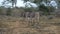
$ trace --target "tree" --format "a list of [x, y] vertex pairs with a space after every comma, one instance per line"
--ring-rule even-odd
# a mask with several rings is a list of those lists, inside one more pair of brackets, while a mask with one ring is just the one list
[[59, 10], [60, 8], [60, 0], [57, 1], [58, 5]]
[[9, 4], [10, 2], [13, 8], [15, 6], [16, 8], [17, 0], [5, 0], [1, 3], [4, 5], [5, 4]]
[[46, 6], [47, 4], [49, 1], [50, 0], [33, 0], [33, 1], [31, 0], [24, 0], [24, 2], [28, 2], [27, 1], [31, 2], [32, 1], [32, 3], [34, 3], [39, 7], [37, 7], [39, 11], [43, 11], [44, 14], [49, 15], [50, 15], [50, 12], [53, 12], [55, 8], [51, 6], [47, 6], [46, 7], [45, 5], [41, 3], [44, 2], [46, 3]]

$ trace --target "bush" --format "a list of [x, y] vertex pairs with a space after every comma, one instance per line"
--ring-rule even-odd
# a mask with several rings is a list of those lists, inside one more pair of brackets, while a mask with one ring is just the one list
[[4, 8], [0, 7], [0, 14], [2, 14], [3, 9]]
[[7, 11], [6, 15], [9, 16], [11, 16], [11, 11], [12, 13], [11, 8], [8, 8]]
[[46, 6], [42, 4], [42, 5], [39, 6], [39, 10], [42, 11], [43, 11], [44, 15], [50, 15], [50, 13], [54, 11], [55, 8], [51, 6]]
[[2, 14], [2, 8], [0, 8], [0, 14]]

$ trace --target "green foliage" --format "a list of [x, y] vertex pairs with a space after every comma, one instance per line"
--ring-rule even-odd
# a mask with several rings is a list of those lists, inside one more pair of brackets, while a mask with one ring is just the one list
[[2, 8], [0, 8], [0, 15], [2, 12]]
[[25, 10], [24, 8], [25, 12], [30, 12], [32, 10], [29, 8], [25, 8]]
[[0, 16], [2, 14], [5, 8], [4, 6], [0, 6]]
[[4, 5], [11, 3], [12, 7], [15, 5], [16, 8], [16, 6], [17, 0], [3, 0], [2, 5], [6, 4]]
[[27, 12], [35, 12], [39, 9], [35, 8], [29, 7], [31, 8], [27, 7], [29, 8], [24, 8], [24, 11]]
[[23, 0], [24, 2], [24, 3], [30, 0]]
[[9, 16], [10, 16], [12, 11], [11, 12], [11, 8], [8, 8], [7, 11], [6, 15]]
[[50, 15], [50, 13], [54, 11], [54, 7], [50, 6], [48, 6], [40, 5], [39, 8], [40, 11], [44, 11], [42, 12], [46, 15]]
[[41, 2], [43, 1], [41, 0], [34, 0], [34, 3]]
[[[39, 11], [43, 11], [43, 13], [44, 15], [50, 15], [51, 12], [53, 12], [55, 10], [55, 8], [51, 6], [45, 6], [45, 5], [41, 4], [42, 1], [44, 1], [46, 3], [49, 2], [49, 0], [35, 0], [32, 2], [35, 3], [38, 6], [38, 10], [37, 11], [39, 10]], [[30, 8], [25, 9], [26, 11], [32, 11], [32, 8], [30, 9]], [[26, 1], [26, 2], [29, 1], [29, 0], [23, 0]], [[34, 9], [35, 11], [36, 9]], [[30, 0], [31, 1], [31, 0]]]

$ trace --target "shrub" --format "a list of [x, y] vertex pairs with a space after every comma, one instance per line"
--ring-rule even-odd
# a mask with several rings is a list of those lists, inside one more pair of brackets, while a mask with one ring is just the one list
[[51, 6], [48, 6], [40, 5], [39, 8], [40, 11], [43, 11], [44, 15], [50, 15], [50, 13], [54, 11], [55, 8]]
[[12, 13], [11, 8], [8, 8], [7, 11], [6, 15], [9, 16], [11, 16], [11, 11]]
[[2, 14], [2, 8], [0, 8], [0, 14]]

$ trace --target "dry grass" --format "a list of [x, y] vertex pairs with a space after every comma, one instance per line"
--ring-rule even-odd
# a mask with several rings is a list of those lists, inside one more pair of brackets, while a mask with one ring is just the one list
[[[55, 18], [51, 19], [43, 18], [41, 16], [40, 21], [41, 22], [26, 22], [28, 21], [24, 18], [18, 17], [6, 16], [0, 16], [0, 23], [3, 23], [2, 27], [3, 25], [4, 27], [5, 28], [10, 28], [12, 32], [8, 33], [9, 34], [11, 33], [16, 34], [60, 34], [60, 23], [59, 25], [60, 21], [60, 18]], [[5, 24], [7, 25], [4, 25]], [[7, 26], [8, 27], [6, 27], [6, 26]]]

